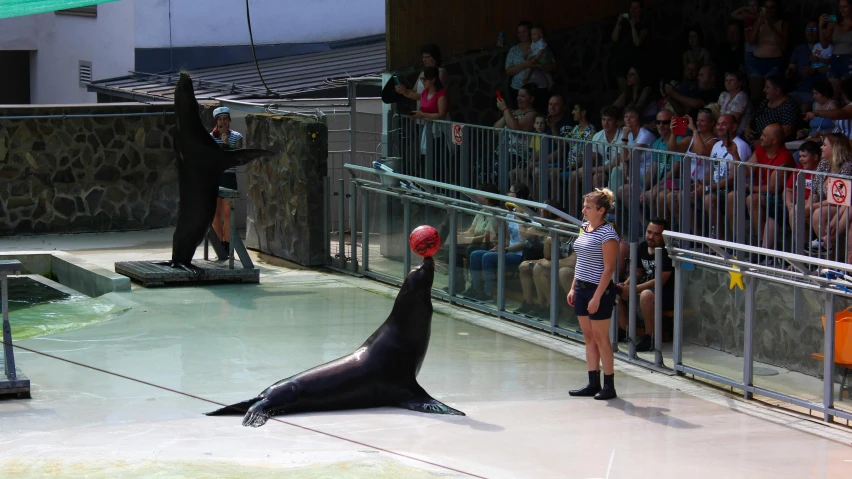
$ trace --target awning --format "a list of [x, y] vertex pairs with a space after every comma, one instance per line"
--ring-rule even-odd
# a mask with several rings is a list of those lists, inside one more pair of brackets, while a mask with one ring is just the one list
[[[386, 45], [385, 40], [364, 45], [346, 46], [320, 52], [262, 60], [257, 63], [268, 87], [277, 97], [291, 98], [302, 93], [344, 87], [348, 78], [378, 76], [386, 67]], [[266, 89], [260, 80], [254, 61], [232, 65], [206, 68], [191, 71], [197, 100], [231, 100], [268, 98]], [[93, 81], [88, 86], [88, 91], [139, 101], [173, 101], [173, 90], [178, 77], [178, 72], [159, 74], [132, 72], [129, 76]]]
[[50, 12], [62, 10], [90, 6], [98, 4], [112, 2], [117, 0], [2, 0], [0, 3], [0, 18], [5, 18]]

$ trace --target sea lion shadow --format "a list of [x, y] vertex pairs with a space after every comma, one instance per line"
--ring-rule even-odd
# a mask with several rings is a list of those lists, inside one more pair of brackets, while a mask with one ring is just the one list
[[[436, 420], [448, 424], [463, 426], [467, 426], [475, 430], [486, 432], [501, 432], [506, 429], [502, 426], [488, 423], [474, 419], [469, 416], [461, 416], [438, 414], [426, 414], [413, 411], [407, 411], [413, 416]], [[396, 415], [400, 412], [395, 409], [390, 409], [386, 410], [379, 410], [375, 411], [376, 414], [387, 415]]]
[[607, 402], [607, 407], [613, 408], [621, 410], [627, 415], [638, 418], [648, 420], [649, 422], [677, 429], [695, 429], [703, 427], [692, 423], [664, 414], [671, 411], [669, 409], [657, 407], [638, 407], [629, 402], [620, 398], [616, 398]]
[[[317, 291], [301, 290], [267, 290], [260, 288], [247, 288], [243, 285], [223, 284], [219, 285], [211, 285], [205, 289], [218, 298], [227, 302], [230, 306], [241, 309], [255, 310], [259, 307], [255, 302], [260, 299], [271, 297], [286, 297], [312, 295]], [[239, 290], [239, 294], [234, 293]]]

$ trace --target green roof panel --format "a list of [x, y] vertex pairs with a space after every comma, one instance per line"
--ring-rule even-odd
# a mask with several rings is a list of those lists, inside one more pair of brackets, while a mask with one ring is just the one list
[[118, 0], [0, 0], [0, 18], [5, 18], [36, 14], [91, 6], [103, 3], [113, 2]]

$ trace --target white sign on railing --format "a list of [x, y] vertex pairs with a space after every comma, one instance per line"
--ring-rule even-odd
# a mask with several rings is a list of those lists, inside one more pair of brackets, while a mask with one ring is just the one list
[[828, 183], [829, 183], [828, 190], [830, 194], [826, 196], [829, 203], [841, 206], [848, 206], [852, 205], [852, 197], [850, 197], [850, 191], [852, 191], [852, 180], [848, 180], [835, 178], [829, 178]]

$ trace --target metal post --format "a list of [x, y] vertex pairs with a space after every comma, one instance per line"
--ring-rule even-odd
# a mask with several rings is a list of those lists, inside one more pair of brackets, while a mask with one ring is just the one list
[[[630, 256], [629, 275], [628, 323], [628, 336], [630, 340], [628, 347], [628, 357], [632, 359], [636, 358], [636, 312], [638, 299], [637, 294], [637, 279], [638, 243], [632, 241], [629, 245]], [[636, 184], [631, 178], [631, 191]], [[638, 202], [633, 204], [638, 205]]]
[[423, 128], [420, 133], [425, 137], [426, 150], [425, 159], [425, 178], [431, 180], [435, 180], [435, 154], [433, 140], [432, 122], [426, 119], [423, 123]]
[[349, 183], [349, 192], [348, 196], [349, 200], [349, 216], [351, 259], [351, 271], [357, 273], [358, 269], [357, 252], [357, 200], [355, 180], [354, 177], [350, 176]]
[[[680, 225], [680, 233], [689, 233], [691, 228], [691, 208], [687, 205], [691, 205], [691, 167], [690, 162], [695, 161], [686, 156], [681, 156], [680, 177], [680, 189], [678, 193], [680, 196], [680, 208], [681, 212]], [[684, 247], [687, 245], [681, 245]]]
[[[824, 337], [824, 381], [823, 404], [826, 409], [833, 408], [834, 374], [835, 368], [835, 313], [834, 296], [826, 291], [825, 296], [825, 326]], [[833, 422], [834, 416], [826, 412], [824, 418], [824, 422]]]
[[[629, 186], [629, 208], [631, 212], [629, 220], [628, 238], [631, 243], [631, 248], [633, 248], [633, 243], [637, 241], [641, 235], [641, 218], [642, 218], [640, 206], [641, 187], [643, 180], [640, 173], [641, 162], [644, 162], [645, 151], [638, 151], [634, 149], [628, 154], [631, 158], [629, 172], [630, 177]], [[635, 279], [632, 275], [631, 282]], [[631, 296], [631, 305], [633, 300]], [[622, 211], [624, 210], [622, 205]]]
[[594, 189], [593, 180], [594, 167], [599, 166], [595, 164], [595, 157], [593, 153], [593, 143], [587, 143], [585, 147], [585, 155], [583, 165], [583, 176], [582, 180], [583, 182], [582, 191], [584, 194], [590, 192]]
[[[795, 216], [794, 226], [795, 238], [795, 242], [793, 250], [794, 254], [805, 255], [804, 251], [806, 234], [805, 207], [805, 202], [806, 174], [798, 174], [796, 183]], [[797, 318], [801, 316], [793, 316]]]
[[[735, 211], [735, 241], [742, 244], [748, 244], [749, 242], [746, 237], [746, 208], [745, 204], [746, 198], [746, 189], [748, 178], [748, 169], [742, 164], [737, 166], [737, 171], [735, 183], [735, 193], [736, 199], [734, 211]], [[743, 260], [743, 252], [738, 252], [738, 259]]]
[[[548, 137], [543, 137], [538, 160], [539, 174], [536, 180], [539, 185], [539, 201], [543, 202], [550, 198], [549, 185], [550, 187], [549, 174], [548, 156], [547, 151], [553, 151], [556, 147], [553, 140]], [[545, 141], [550, 148], [545, 149]], [[557, 194], [557, 192], [553, 192], [553, 196]], [[569, 207], [566, 203], [565, 208]]]
[[403, 278], [406, 278], [411, 269], [411, 250], [406, 243], [411, 232], [411, 201], [407, 198], [403, 198], [403, 204], [404, 213], [403, 232], [402, 238], [404, 242], [405, 240], [403, 266], [404, 270], [403, 274]]
[[362, 190], [362, 258], [361, 262], [362, 270], [365, 272], [369, 270], [369, 235], [370, 227], [369, 196], [370, 192], [366, 190]]
[[663, 328], [662, 324], [663, 304], [663, 296], [664, 286], [662, 277], [663, 275], [663, 267], [664, 255], [663, 248], [657, 247], [655, 250], [655, 284], [654, 291], [655, 303], [654, 314], [655, 318], [654, 339], [655, 358], [654, 361], [655, 365], [659, 367], [663, 366], [662, 344], [663, 340]]
[[345, 206], [344, 196], [345, 198], [344, 182], [343, 178], [338, 179], [339, 191], [339, 196], [338, 205], [339, 209], [338, 214], [338, 219], [339, 223], [338, 228], [338, 252], [340, 263], [336, 266], [342, 269], [346, 269], [345, 238], [344, 232], [345, 230]]
[[460, 165], [461, 172], [460, 185], [463, 187], [472, 188], [471, 173], [471, 153], [472, 143], [474, 140], [472, 130], [469, 126], [464, 126], [462, 129], [462, 139]]
[[450, 209], [448, 210], [449, 218], [449, 235], [448, 239], [449, 255], [448, 295], [453, 296], [456, 294], [455, 287], [456, 275], [465, 273], [457, 271], [457, 211]]
[[[357, 84], [353, 81], [348, 81], [348, 88], [349, 116], [349, 136], [350, 164], [356, 164], [355, 160], [357, 149]], [[341, 265], [343, 268], [345, 265]]]
[[330, 205], [331, 201], [330, 194], [330, 178], [326, 176], [327, 177], [323, 177], [323, 196], [324, 200], [323, 211], [323, 248], [325, 259], [324, 263], [328, 264], [331, 260], [330, 249]]
[[508, 162], [509, 164], [508, 143], [509, 145], [508, 136], [509, 134], [508, 129], [504, 129], [500, 131], [499, 138], [499, 144], [498, 179], [498, 190], [504, 194], [509, 190], [508, 173], [509, 169]]
[[550, 325], [553, 327], [557, 326], [558, 320], [558, 302], [557, 297], [560, 285], [559, 284], [559, 253], [560, 253], [557, 233], [554, 231], [550, 231], [551, 249], [551, 258], [550, 299]]
[[[743, 383], [746, 387], [753, 386], [754, 339], [755, 305], [755, 301], [756, 279], [751, 277], [744, 277], [745, 287], [745, 318], [743, 379]], [[753, 395], [748, 391], [744, 391], [744, 399], [751, 399]]]
[[[496, 305], [499, 312], [505, 309], [504, 299], [505, 300], [504, 290], [505, 286], [505, 266], [507, 237], [506, 237], [508, 224], [506, 218], [501, 218], [498, 222], [498, 228], [497, 252], [498, 256], [497, 275], [497, 288]], [[486, 295], [490, 295], [490, 291], [485, 291]], [[483, 264], [483, 277], [485, 273], [485, 269]]]
[[[236, 227], [236, 219], [235, 208], [234, 203], [232, 199], [227, 200], [228, 206], [226, 206], [230, 209], [229, 224], [229, 237], [238, 235]], [[235, 242], [232, 237], [228, 243], [228, 247], [229, 269], [234, 269], [234, 254]]]
[[683, 299], [684, 287], [683, 271], [680, 260], [676, 260], [674, 266], [674, 289], [674, 314], [673, 337], [673, 365], [677, 375], [682, 375], [682, 372], [677, 369], [682, 365], [683, 335], [683, 313], [684, 303]]
[[3, 349], [4, 353], [4, 372], [7, 379], [13, 381], [17, 379], [16, 368], [13, 352], [11, 328], [8, 316], [8, 277], [6, 272], [0, 272], [0, 297], [2, 300], [3, 341], [4, 345]]

